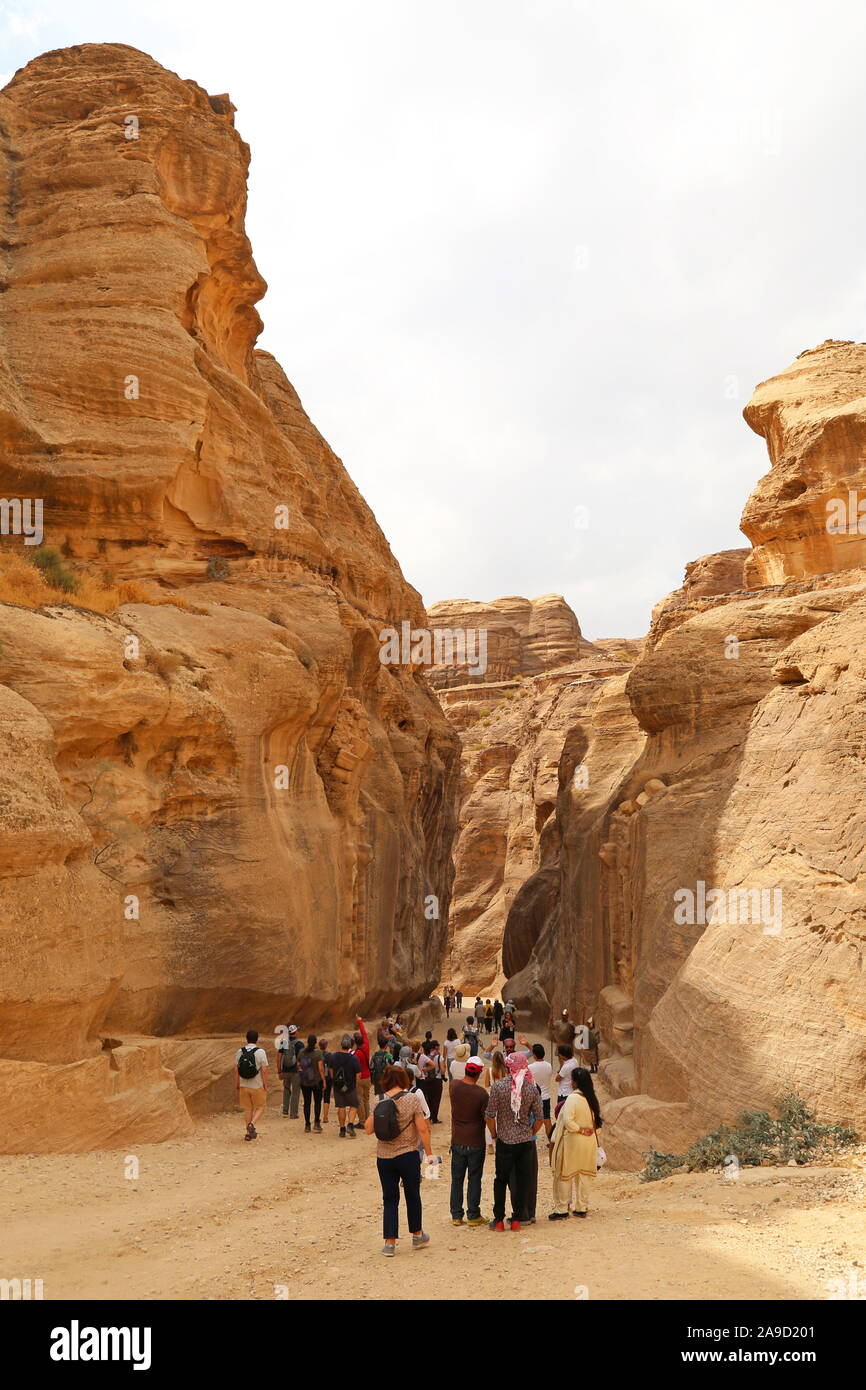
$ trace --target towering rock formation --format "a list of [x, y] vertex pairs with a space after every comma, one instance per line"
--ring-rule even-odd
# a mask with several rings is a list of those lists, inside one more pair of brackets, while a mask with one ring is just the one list
[[863, 389], [866, 372], [866, 344], [829, 341], [800, 355], [783, 373], [758, 386], [744, 413], [748, 424], [766, 440], [772, 467], [753, 492], [743, 512], [742, 529], [755, 547], [748, 561], [748, 584], [753, 588], [866, 565], [866, 400]]
[[[458, 743], [419, 669], [380, 664], [380, 628], [426, 620], [360, 493], [308, 418], [276, 360], [255, 348], [263, 286], [244, 232], [248, 151], [233, 127], [233, 106], [123, 45], [87, 45], [44, 55], [17, 74], [0, 95], [3, 320], [0, 341], [0, 492], [5, 499], [43, 500], [47, 570], [57, 584], [82, 584], [78, 599], [43, 585], [20, 535], [6, 536], [1, 552], [0, 682], [3, 794], [0, 798], [0, 1028], [5, 1145], [14, 1149], [79, 1147], [161, 1137], [189, 1124], [186, 1107], [155, 1039], [276, 1026], [296, 1011], [304, 1022], [426, 997], [440, 970], [449, 901]], [[137, 599], [105, 614], [85, 607], [86, 587]]]
[[[466, 665], [439, 664], [430, 673], [449, 718], [460, 729], [463, 746], [458, 840], [455, 849], [455, 879], [448, 950], [444, 965], [445, 979], [470, 991], [495, 992], [503, 981], [502, 947], [506, 918], [513, 903], [537, 869], [531, 897], [521, 908], [535, 921], [549, 911], [558, 891], [559, 838], [555, 821], [548, 827], [566, 765], [578, 757], [574, 730], [583, 713], [596, 707], [610, 683], [622, 685], [629, 657], [598, 650], [582, 637], [577, 618], [561, 596], [550, 594], [531, 601], [510, 596], [487, 604], [452, 600], [433, 605], [428, 614], [433, 629], [485, 633], [486, 671], [470, 678]], [[562, 757], [567, 740], [573, 752], [569, 760]]]
[[[604, 1040], [603, 1082], [616, 1099], [607, 1106], [606, 1146], [616, 1163], [634, 1165], [649, 1145], [671, 1152], [744, 1107], [767, 1106], [790, 1083], [827, 1119], [866, 1126], [866, 971], [866, 815], [864, 804], [866, 572], [856, 513], [866, 454], [866, 346], [832, 343], [804, 355], [781, 376], [758, 387], [745, 418], [766, 437], [773, 467], [748, 501], [742, 524], [756, 549], [705, 558], [689, 568], [683, 588], [657, 607], [645, 648], [625, 683], [619, 734], [599, 779], [591, 771], [605, 749], [589, 734], [589, 788], [575, 788], [564, 756], [551, 834], [562, 840], [556, 889], [537, 873], [511, 907], [504, 938], [509, 992], [537, 1010], [565, 1005], [600, 1018]], [[855, 528], [842, 534], [826, 529], [842, 499]], [[523, 899], [551, 903], [545, 913], [523, 911]]]

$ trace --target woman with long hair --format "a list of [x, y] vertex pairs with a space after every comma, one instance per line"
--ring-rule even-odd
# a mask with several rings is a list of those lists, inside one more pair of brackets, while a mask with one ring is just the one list
[[438, 1040], [432, 1039], [425, 1043], [425, 1048], [418, 1062], [423, 1076], [418, 1085], [426, 1099], [430, 1112], [430, 1124], [440, 1124], [439, 1113], [443, 1089], [444, 1068]]
[[488, 1087], [492, 1082], [503, 1079], [508, 1075], [508, 1071], [505, 1061], [504, 1053], [497, 1048], [492, 1054], [489, 1066], [489, 1075], [486, 1083]]
[[457, 1049], [460, 1045], [457, 1033], [453, 1027], [449, 1027], [447, 1031], [444, 1047], [445, 1062], [446, 1066], [453, 1060]]
[[[324, 1052], [318, 1048], [316, 1034], [310, 1034], [300, 1058], [300, 1085], [304, 1111], [305, 1133], [322, 1133], [320, 1121], [325, 1080]], [[311, 1127], [311, 1105], [313, 1109], [315, 1123]]]
[[561, 1108], [551, 1140], [550, 1159], [553, 1182], [554, 1210], [548, 1215], [551, 1220], [567, 1219], [570, 1208], [573, 1215], [584, 1218], [588, 1215], [589, 1181], [597, 1175], [598, 1133], [603, 1121], [590, 1074], [585, 1068], [577, 1067], [571, 1073], [572, 1092]]

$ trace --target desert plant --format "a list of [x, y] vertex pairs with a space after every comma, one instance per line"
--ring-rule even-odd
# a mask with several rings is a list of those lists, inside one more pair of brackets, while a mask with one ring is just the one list
[[218, 556], [213, 556], [207, 561], [206, 573], [209, 580], [219, 581], [228, 579], [230, 575], [230, 567], [228, 562], [224, 557]]
[[156, 671], [164, 680], [169, 681], [181, 666], [185, 664], [185, 659], [182, 653], [173, 648], [157, 654], [153, 661]]
[[0, 601], [30, 608], [36, 608], [48, 602], [51, 597], [51, 592], [40, 569], [19, 554], [3, 553], [0, 556]]
[[39, 546], [32, 553], [32, 562], [39, 570], [49, 586], [64, 593], [71, 594], [76, 593], [79, 587], [79, 581], [73, 572], [64, 566], [61, 554], [57, 548], [48, 546]]
[[720, 1167], [727, 1154], [735, 1154], [742, 1166], [759, 1166], [765, 1163], [779, 1165], [794, 1162], [803, 1164], [850, 1146], [858, 1141], [857, 1133], [846, 1126], [820, 1123], [802, 1098], [788, 1087], [776, 1100], [777, 1119], [762, 1110], [743, 1110], [734, 1126], [724, 1125], [695, 1141], [683, 1155], [662, 1154], [651, 1149], [644, 1154], [645, 1168], [641, 1175], [641, 1181], [652, 1181], [669, 1176], [675, 1169], [684, 1166], [690, 1171], [704, 1171]]
[[664, 1154], [651, 1148], [644, 1155], [645, 1168], [640, 1177], [642, 1182], [653, 1181], [668, 1177], [684, 1162], [683, 1156], [675, 1154]]

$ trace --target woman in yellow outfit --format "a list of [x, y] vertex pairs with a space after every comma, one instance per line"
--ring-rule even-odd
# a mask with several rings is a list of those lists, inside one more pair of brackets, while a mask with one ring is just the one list
[[573, 1092], [564, 1102], [560, 1110], [550, 1143], [550, 1159], [553, 1181], [554, 1210], [549, 1215], [550, 1220], [568, 1219], [570, 1205], [574, 1216], [587, 1217], [589, 1181], [596, 1176], [598, 1146], [597, 1131], [603, 1122], [589, 1071], [576, 1067], [571, 1074]]

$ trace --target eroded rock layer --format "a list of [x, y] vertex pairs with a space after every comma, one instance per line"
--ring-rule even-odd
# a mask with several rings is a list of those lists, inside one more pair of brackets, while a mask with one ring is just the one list
[[683, 588], [656, 607], [649, 637], [622, 690], [619, 731], [605, 781], [591, 777], [596, 743], [589, 739], [589, 787], [576, 787], [563, 758], [557, 802], [547, 833], [562, 842], [554, 884], [541, 868], [511, 907], [505, 933], [505, 959], [514, 965], [508, 991], [539, 1013], [551, 1006], [597, 1016], [604, 1036], [602, 1078], [608, 1094], [606, 1146], [615, 1163], [637, 1167], [647, 1147], [673, 1152], [743, 1108], [767, 1107], [792, 1084], [825, 1119], [866, 1127], [863, 1077], [866, 1072], [866, 813], [863, 808], [866, 580], [860, 543], [826, 532], [825, 496], [857, 493], [866, 449], [864, 346], [827, 343], [757, 390], [745, 417], [767, 436], [774, 468], [751, 496], [743, 523], [756, 549], [707, 557], [689, 567]]
[[[470, 993], [497, 991], [520, 955], [514, 932], [504, 964], [502, 955], [505, 921], [517, 898], [534, 919], [549, 907], [548, 894], [558, 887], [556, 868], [560, 846], [555, 819], [547, 826], [559, 794], [560, 779], [580, 756], [576, 728], [583, 714], [595, 706], [608, 682], [622, 682], [629, 666], [628, 643], [610, 644], [621, 649], [609, 654], [583, 639], [577, 618], [561, 596], [553, 594], [532, 601], [511, 596], [487, 604], [448, 600], [430, 608], [431, 626], [459, 631], [473, 626], [487, 632], [488, 670], [468, 683], [465, 667], [437, 665], [430, 674], [447, 714], [462, 735], [459, 831], [455, 849], [455, 880], [444, 978]], [[538, 870], [529, 904], [521, 890]]]
[[[3, 326], [0, 341], [0, 494], [44, 501], [44, 544], [58, 551], [68, 574], [140, 584], [142, 599], [105, 615], [88, 611], [55, 590], [39, 608], [0, 604], [0, 738], [3, 742], [0, 857], [0, 1037], [7, 1116], [21, 1086], [76, 1087], [74, 1106], [18, 1106], [3, 1143], [10, 1149], [73, 1148], [175, 1134], [190, 1118], [161, 1049], [146, 1039], [272, 1028], [296, 1012], [305, 1023], [425, 998], [438, 976], [447, 928], [458, 742], [418, 668], [380, 663], [380, 628], [426, 622], [418, 595], [405, 581], [369, 509], [272, 357], [255, 349], [263, 288], [244, 231], [248, 151], [234, 128], [232, 106], [123, 45], [87, 45], [45, 55], [22, 69], [0, 95]], [[0, 552], [22, 564], [23, 538], [10, 534]]]

